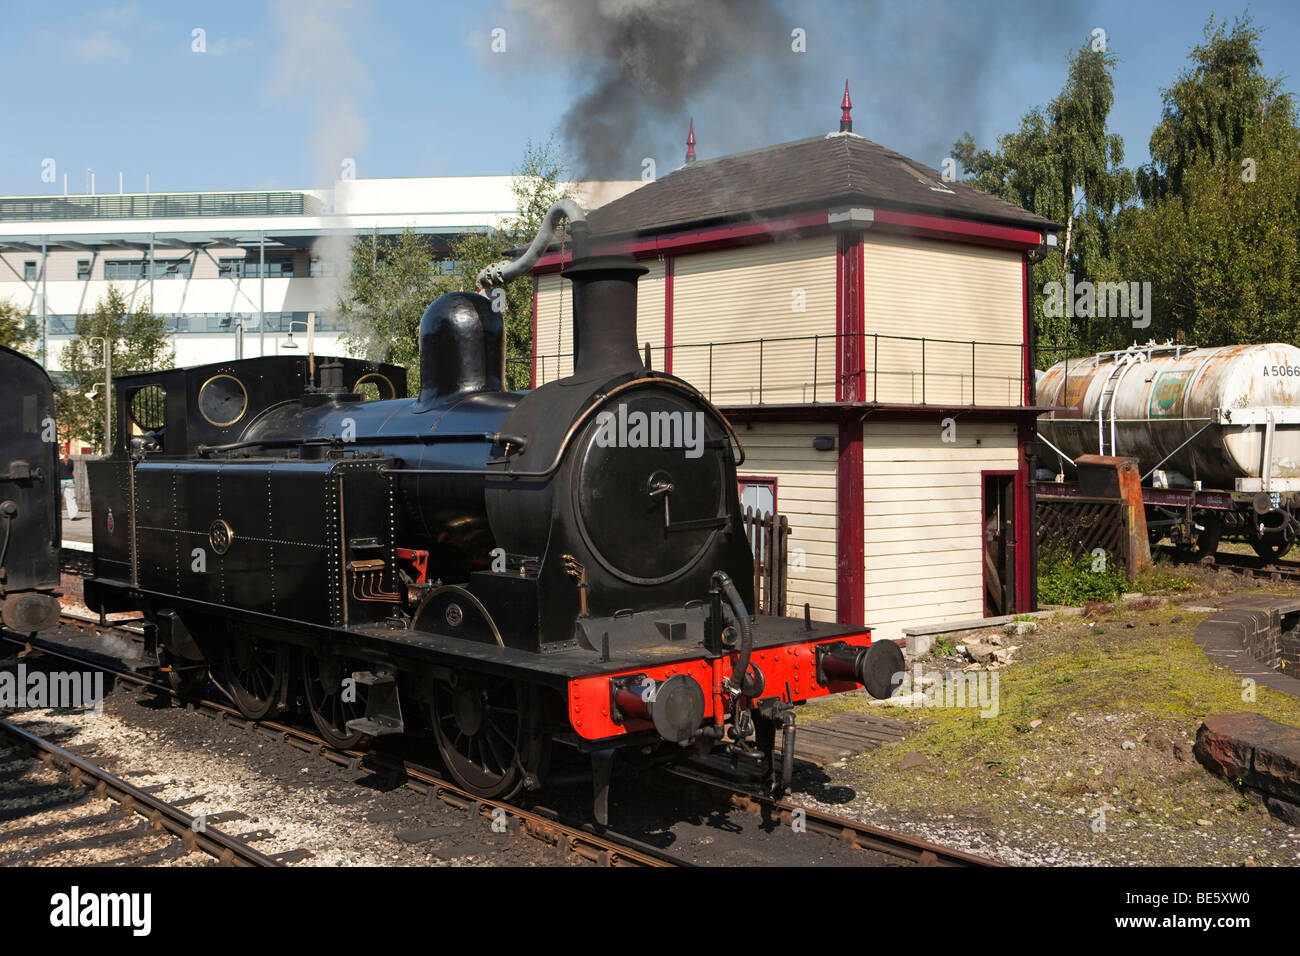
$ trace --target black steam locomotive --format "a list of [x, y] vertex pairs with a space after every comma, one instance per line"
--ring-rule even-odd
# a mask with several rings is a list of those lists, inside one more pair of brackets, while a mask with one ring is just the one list
[[52, 383], [43, 368], [31, 359], [11, 349], [0, 347], [0, 452], [0, 619], [9, 629], [28, 636], [55, 625], [59, 618], [61, 515], [58, 498], [59, 480]]
[[[116, 451], [90, 467], [96, 573], [84, 586], [87, 605], [102, 611], [139, 609], [151, 623], [172, 678], [183, 689], [211, 676], [249, 718], [262, 718], [302, 698], [324, 738], [347, 747], [427, 721], [446, 766], [464, 788], [491, 799], [543, 784], [553, 743], [591, 755], [601, 820], [614, 750], [646, 762], [718, 746], [754, 755], [778, 788], [789, 780], [794, 703], [862, 685], [884, 697], [903, 662], [896, 644], [872, 644], [868, 628], [752, 615], [752, 556], [741, 521], [736, 479], [738, 439], [723, 416], [690, 384], [642, 364], [636, 341], [636, 281], [646, 270], [629, 257], [588, 257], [581, 211], [567, 203], [552, 210], [541, 233], [523, 258], [483, 272], [485, 288], [524, 272], [547, 245], [558, 217], [569, 217], [576, 258], [564, 274], [574, 286], [574, 374], [525, 394], [503, 391], [503, 321], [483, 294], [454, 292], [429, 305], [420, 325], [419, 397], [408, 399], [403, 369], [348, 358], [270, 357], [118, 378]], [[771, 759], [778, 729], [787, 736], [779, 781]]]

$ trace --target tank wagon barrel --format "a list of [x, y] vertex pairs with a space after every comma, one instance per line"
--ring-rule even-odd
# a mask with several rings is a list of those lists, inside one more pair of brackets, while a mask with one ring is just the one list
[[1059, 363], [1044, 373], [1038, 384], [1038, 401], [1055, 409], [1039, 418], [1038, 431], [1044, 443], [1043, 463], [1055, 462], [1059, 473], [1073, 475], [1073, 460], [1086, 453], [1137, 458], [1144, 484], [1161, 489], [1216, 490], [1231, 494], [1248, 533], [1270, 557], [1289, 547], [1300, 527], [1293, 514], [1300, 506], [1300, 349], [1287, 344], [1236, 345], [1208, 348], [1169, 344], [1153, 344]]

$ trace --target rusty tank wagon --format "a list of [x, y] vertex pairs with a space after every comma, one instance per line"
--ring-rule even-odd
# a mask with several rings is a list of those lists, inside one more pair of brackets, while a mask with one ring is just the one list
[[1263, 558], [1278, 559], [1290, 551], [1300, 530], [1300, 348], [1279, 343], [1206, 348], [1169, 343], [1151, 344], [1058, 363], [1041, 376], [1037, 389], [1038, 401], [1054, 408], [1038, 422], [1044, 476], [1066, 487], [1074, 474], [1074, 461], [1083, 454], [1128, 456], [1138, 459], [1152, 544], [1168, 536], [1176, 545], [1203, 555], [1214, 553], [1224, 533], [1243, 536]]

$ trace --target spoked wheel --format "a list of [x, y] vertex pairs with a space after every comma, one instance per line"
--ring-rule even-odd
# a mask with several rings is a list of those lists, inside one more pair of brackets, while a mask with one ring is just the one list
[[432, 721], [439, 750], [446, 767], [460, 785], [477, 795], [489, 799], [508, 799], [518, 792], [528, 778], [540, 779], [549, 753], [548, 741], [540, 730], [535, 692], [511, 680], [481, 675], [463, 675], [454, 688], [437, 681], [433, 687]]
[[347, 729], [348, 721], [366, 716], [366, 686], [352, 684], [344, 688], [344, 680], [350, 678], [353, 672], [363, 669], [344, 658], [334, 655], [317, 656], [311, 653], [303, 653], [302, 676], [305, 696], [310, 714], [322, 738], [332, 746], [341, 749], [358, 749], [366, 746], [372, 741], [368, 734]]
[[260, 720], [272, 715], [279, 709], [285, 683], [288, 676], [288, 652], [274, 643], [235, 634], [227, 643], [221, 672], [240, 712], [249, 720]]

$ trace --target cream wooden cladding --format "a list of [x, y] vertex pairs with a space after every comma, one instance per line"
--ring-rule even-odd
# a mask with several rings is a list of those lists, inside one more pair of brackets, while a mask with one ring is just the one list
[[[981, 405], [1023, 405], [1023, 286], [1022, 257], [1019, 252], [946, 242], [868, 235], [864, 241], [866, 339], [865, 344], [866, 396], [883, 402], [907, 404], [970, 404], [973, 397]], [[947, 339], [957, 343], [909, 341], [905, 338]]]
[[943, 427], [938, 417], [931, 423], [867, 423], [863, 429], [865, 622], [877, 628], [878, 637], [899, 638], [905, 626], [983, 616], [982, 540], [983, 520], [982, 471], [1010, 471], [1018, 466], [1018, 451], [1015, 424], [956, 423], [955, 442], [943, 442]]
[[[719, 405], [757, 404], [761, 393], [763, 403], [803, 403], [835, 401], [836, 240], [832, 237], [782, 241], [747, 247], [678, 257], [675, 262], [673, 317], [674, 373], [692, 383]], [[765, 343], [728, 344], [761, 338]], [[788, 337], [803, 337], [797, 341], [770, 341]], [[825, 336], [814, 344], [813, 334]]]
[[802, 616], [804, 603], [809, 603], [815, 620], [836, 621], [837, 508], [836, 487], [837, 451], [818, 452], [811, 447], [818, 435], [835, 434], [834, 425], [795, 423], [755, 423], [752, 427], [736, 426], [746, 451], [746, 460], [739, 470], [742, 476], [777, 478], [776, 509], [789, 519], [787, 605], [789, 615]]

